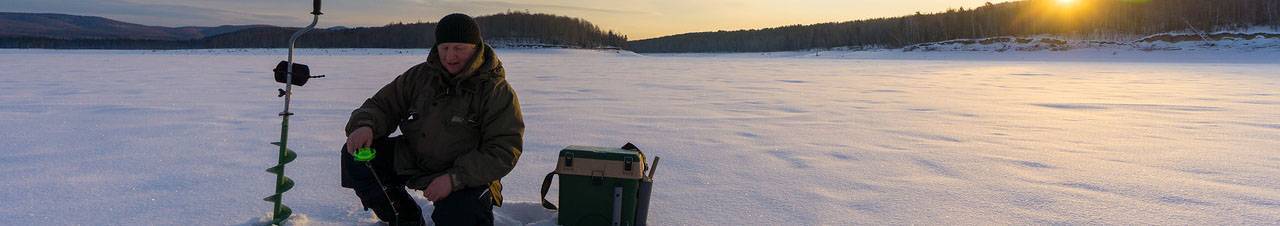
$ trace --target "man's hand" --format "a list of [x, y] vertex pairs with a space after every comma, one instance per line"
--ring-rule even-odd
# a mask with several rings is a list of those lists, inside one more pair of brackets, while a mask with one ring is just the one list
[[360, 127], [352, 132], [348, 137], [346, 144], [346, 151], [351, 154], [354, 154], [360, 148], [364, 147], [368, 147], [371, 145], [373, 138], [373, 133], [371, 127]]
[[424, 197], [425, 197], [430, 201], [435, 202], [443, 199], [447, 197], [452, 191], [452, 179], [449, 174], [445, 174], [434, 179], [432, 181], [423, 192]]

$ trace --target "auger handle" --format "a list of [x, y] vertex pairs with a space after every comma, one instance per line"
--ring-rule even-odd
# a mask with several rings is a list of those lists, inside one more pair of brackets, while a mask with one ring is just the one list
[[323, 14], [320, 9], [321, 9], [321, 0], [314, 0], [313, 3], [313, 12], [310, 13], [314, 15], [319, 15]]

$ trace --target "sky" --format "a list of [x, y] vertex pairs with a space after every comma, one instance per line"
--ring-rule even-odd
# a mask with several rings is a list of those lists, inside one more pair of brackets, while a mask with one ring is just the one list
[[[916, 12], [937, 12], [952, 8], [972, 8], [988, 2], [1005, 2], [998, 0], [695, 0], [638, 0], [616, 1], [526, 0], [483, 0], [473, 1], [451, 0], [327, 0], [324, 5], [319, 27], [345, 26], [350, 27], [379, 26], [394, 22], [433, 22], [450, 13], [459, 12], [475, 16], [486, 15], [510, 11], [524, 11], [555, 14], [585, 19], [606, 30], [611, 30], [628, 36], [630, 41], [691, 32], [764, 28], [798, 24], [809, 24], [906, 15]], [[304, 26], [310, 22], [310, 0], [0, 0], [0, 12], [36, 12], [99, 16], [132, 23], [168, 27], [261, 24], [281, 26]]]

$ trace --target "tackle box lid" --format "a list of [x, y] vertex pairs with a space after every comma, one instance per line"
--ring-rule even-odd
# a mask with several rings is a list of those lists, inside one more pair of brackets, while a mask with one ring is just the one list
[[644, 161], [642, 155], [637, 151], [618, 148], [599, 147], [587, 146], [571, 145], [561, 150], [560, 155], [562, 157], [585, 158], [590, 159], [621, 161], [630, 160], [634, 162], [640, 162]]

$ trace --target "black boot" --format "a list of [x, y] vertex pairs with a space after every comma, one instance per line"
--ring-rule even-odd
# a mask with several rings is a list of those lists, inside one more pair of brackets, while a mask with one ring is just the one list
[[[391, 225], [403, 225], [408, 226], [424, 224], [420, 207], [414, 201], [404, 188], [391, 188], [386, 194], [392, 195], [389, 200], [379, 188], [356, 189], [357, 195], [366, 209], [371, 209], [379, 219]], [[393, 207], [392, 199], [395, 202]]]
[[439, 225], [494, 225], [493, 206], [492, 197], [488, 187], [484, 187], [467, 188], [452, 192], [448, 196], [443, 199], [433, 203], [435, 209], [431, 216], [433, 222]]

